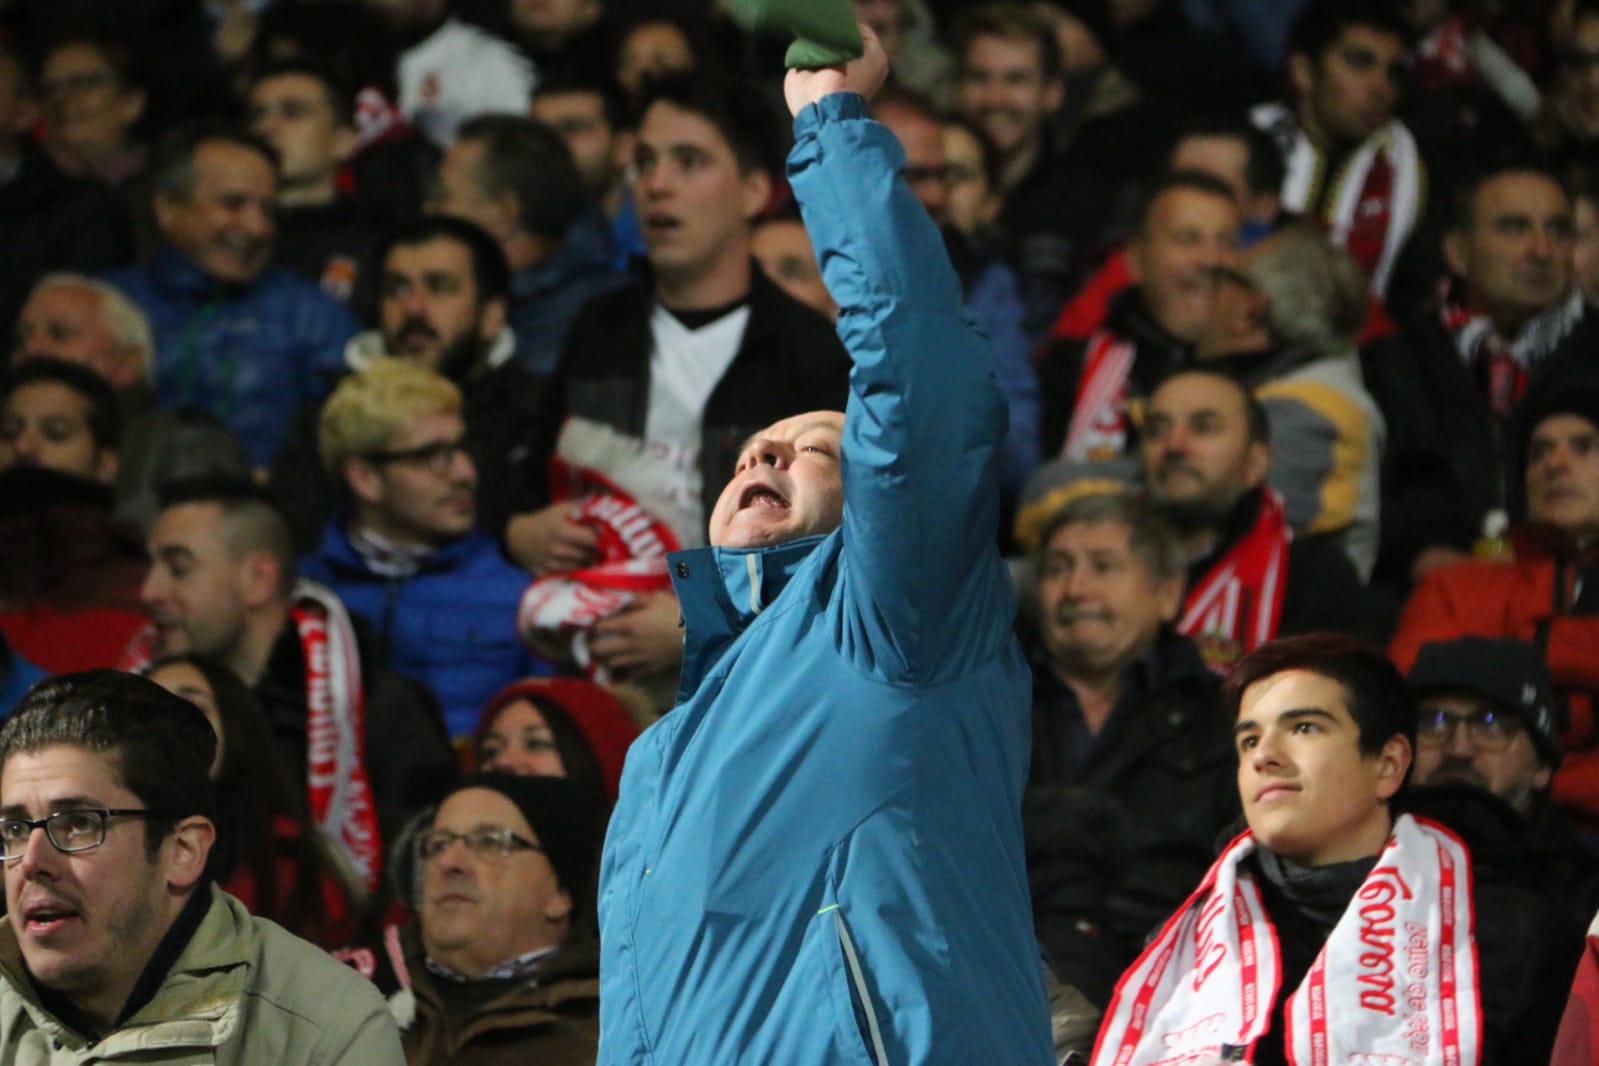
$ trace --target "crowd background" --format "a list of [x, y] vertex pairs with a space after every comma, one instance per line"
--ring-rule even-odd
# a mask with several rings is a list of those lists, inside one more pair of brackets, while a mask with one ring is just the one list
[[[684, 0], [0, 0], [0, 336], [13, 338], [0, 407], [0, 702], [46, 674], [99, 667], [139, 669], [201, 704], [219, 731], [217, 880], [254, 908], [351, 959], [406, 1005], [413, 1061], [444, 1061], [500, 1027], [582, 1050], [594, 998], [591, 868], [629, 740], [671, 706], [682, 649], [664, 553], [705, 543], [706, 510], [752, 431], [806, 409], [842, 408], [848, 363], [830, 325], [835, 312], [783, 177], [782, 40], [749, 35], [718, 7]], [[1005, 517], [996, 533], [1023, 590], [1018, 630], [1035, 663], [1034, 756], [1025, 814], [1036, 920], [1059, 989], [1057, 1040], [1079, 1039], [1146, 935], [1192, 889], [1239, 811], [1217, 677], [1261, 642], [1332, 629], [1387, 647], [1404, 671], [1462, 637], [1516, 642], [1533, 652], [1463, 686], [1509, 725], [1423, 718], [1418, 784], [1476, 785], [1483, 796], [1424, 795], [1417, 806], [1458, 822], [1484, 863], [1584, 923], [1599, 906], [1599, 593], [1599, 248], [1599, 4], [1591, 0], [855, 0], [894, 63], [873, 111], [905, 148], [905, 179], [944, 234], [969, 313], [989, 338], [1011, 425], [996, 473]], [[464, 770], [567, 777], [576, 787], [552, 798], [506, 793], [538, 834], [572, 835], [555, 870], [567, 900], [561, 991], [483, 1013], [532, 969], [479, 966], [497, 985], [466, 993], [439, 979], [437, 938], [406, 924], [430, 871], [470, 850], [429, 845], [434, 807]], [[1517, 702], [1518, 684], [1549, 693], [1542, 719]]]

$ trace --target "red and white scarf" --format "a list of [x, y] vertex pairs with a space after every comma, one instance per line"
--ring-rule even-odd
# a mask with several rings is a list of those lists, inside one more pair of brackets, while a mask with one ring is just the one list
[[306, 671], [308, 790], [312, 817], [370, 891], [378, 888], [382, 851], [374, 803], [364, 761], [364, 689], [358, 650], [348, 613], [336, 594], [318, 583], [302, 578], [297, 581], [289, 609], [303, 647]]
[[[1392, 835], [1285, 1008], [1284, 1054], [1292, 1066], [1362, 1063], [1398, 1066], [1473, 1066], [1480, 1061], [1481, 1025], [1468, 851], [1456, 836], [1434, 823], [1404, 815], [1396, 820]], [[1250, 1062], [1254, 1045], [1268, 1029], [1282, 981], [1277, 939], [1253, 875], [1240, 865], [1257, 847], [1248, 831], [1229, 844], [1196, 891], [1121, 978], [1099, 1034], [1092, 1061], [1095, 1066], [1171, 1066], [1232, 1061], [1240, 1048]]]
[[[308, 799], [313, 820], [369, 892], [379, 887], [382, 853], [374, 803], [364, 760], [364, 688], [357, 644], [347, 610], [334, 592], [319, 583], [301, 577], [296, 582], [290, 601], [290, 614], [301, 643], [306, 669]], [[141, 673], [148, 668], [156, 652], [156, 627], [152, 623], [132, 639], [117, 668]]]
[[1209, 669], [1222, 674], [1247, 653], [1275, 636], [1280, 622], [1292, 536], [1281, 497], [1268, 486], [1262, 485], [1259, 510], [1252, 527], [1221, 556], [1187, 593], [1177, 630], [1196, 642]]
[[573, 521], [595, 531], [598, 557], [595, 564], [582, 570], [545, 575], [534, 580], [524, 592], [518, 608], [517, 628], [524, 641], [544, 658], [571, 659], [596, 682], [609, 683], [608, 673], [593, 659], [588, 643], [589, 630], [596, 622], [620, 612], [641, 595], [670, 589], [665, 555], [680, 546], [674, 530], [598, 469], [573, 464], [552, 457], [552, 495], [558, 500], [574, 500]]
[[1073, 461], [1100, 461], [1121, 455], [1125, 449], [1129, 430], [1129, 417], [1127, 407], [1127, 383], [1136, 353], [1135, 346], [1106, 330], [1098, 330], [1088, 340], [1085, 357], [1071, 419], [1061, 457]]
[[1439, 307], [1440, 322], [1449, 333], [1462, 363], [1472, 375], [1475, 386], [1496, 416], [1507, 419], [1523, 393], [1530, 370], [1546, 359], [1582, 320], [1586, 305], [1580, 291], [1573, 290], [1565, 299], [1527, 320], [1509, 340], [1500, 335], [1488, 316], [1469, 310], [1459, 298], [1454, 285], [1445, 282]]
[[[1398, 120], [1389, 121], [1353, 150], [1336, 173], [1327, 174], [1327, 159], [1299, 127], [1292, 110], [1281, 104], [1264, 104], [1251, 111], [1254, 125], [1271, 133], [1285, 149], [1287, 169], [1282, 192], [1284, 208], [1303, 215], [1319, 202], [1326, 204], [1320, 221], [1335, 244], [1345, 247], [1370, 276], [1372, 292], [1384, 293], [1401, 249], [1422, 214], [1426, 177], [1419, 149], [1410, 131]], [[1330, 183], [1330, 191], [1324, 196], [1321, 189]]]

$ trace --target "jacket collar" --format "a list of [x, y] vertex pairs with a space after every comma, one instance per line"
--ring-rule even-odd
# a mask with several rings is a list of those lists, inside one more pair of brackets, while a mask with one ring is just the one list
[[729, 645], [779, 596], [823, 541], [840, 535], [836, 533], [803, 538], [771, 547], [748, 549], [710, 547], [670, 553], [667, 558], [671, 578], [680, 603], [686, 631], [684, 660], [677, 699], [680, 704], [692, 694]]
[[254, 283], [243, 285], [224, 284], [205, 272], [198, 264], [171, 245], [163, 244], [154, 253], [148, 266], [149, 275], [161, 289], [173, 295], [196, 300], [224, 299], [241, 295], [249, 290]]
[[[375, 577], [351, 543], [348, 531], [350, 512], [346, 509], [335, 514], [324, 528], [324, 533], [319, 552], [332, 568], [354, 576]], [[424, 558], [417, 570], [417, 574], [453, 569], [474, 553], [485, 535], [475, 529], [465, 535], [435, 549]]]

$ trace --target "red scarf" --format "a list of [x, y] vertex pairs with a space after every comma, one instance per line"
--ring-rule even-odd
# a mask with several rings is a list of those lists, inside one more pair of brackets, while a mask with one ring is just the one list
[[1124, 452], [1128, 436], [1127, 383], [1136, 353], [1133, 345], [1107, 330], [1100, 330], [1089, 338], [1072, 416], [1061, 457], [1072, 461], [1092, 461], [1112, 458]]
[[[1302, 984], [1287, 999], [1283, 1047], [1290, 1066], [1329, 1066], [1348, 1063], [1473, 1066], [1480, 1061], [1481, 1026], [1469, 852], [1455, 835], [1435, 824], [1403, 814], [1374, 866], [1324, 943]], [[1267, 1030], [1280, 990], [1281, 964], [1275, 932], [1252, 873], [1240, 864], [1257, 846], [1247, 831], [1231, 843], [1185, 905], [1173, 916], [1119, 982], [1096, 1043], [1093, 1066], [1251, 1061], [1249, 1051]]]
[[1287, 575], [1288, 551], [1292, 536], [1281, 499], [1273, 489], [1262, 485], [1259, 511], [1250, 529], [1230, 547], [1188, 591], [1177, 629], [1196, 642], [1209, 669], [1224, 674], [1237, 660], [1274, 636], [1279, 626]]
[[358, 651], [348, 613], [335, 594], [313, 581], [299, 579], [289, 609], [303, 647], [306, 670], [308, 789], [312, 817], [370, 891], [378, 888], [382, 859], [381, 844], [372, 795], [364, 764], [364, 693]]

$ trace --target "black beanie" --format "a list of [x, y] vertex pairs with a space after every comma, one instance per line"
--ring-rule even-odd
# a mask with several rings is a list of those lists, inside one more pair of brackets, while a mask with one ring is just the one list
[[597, 810], [582, 789], [566, 778], [536, 775], [518, 775], [495, 771], [474, 773], [461, 780], [443, 799], [467, 789], [480, 788], [501, 793], [516, 806], [528, 823], [555, 872], [560, 885], [571, 897], [575, 907], [580, 908], [589, 896], [599, 836]]

